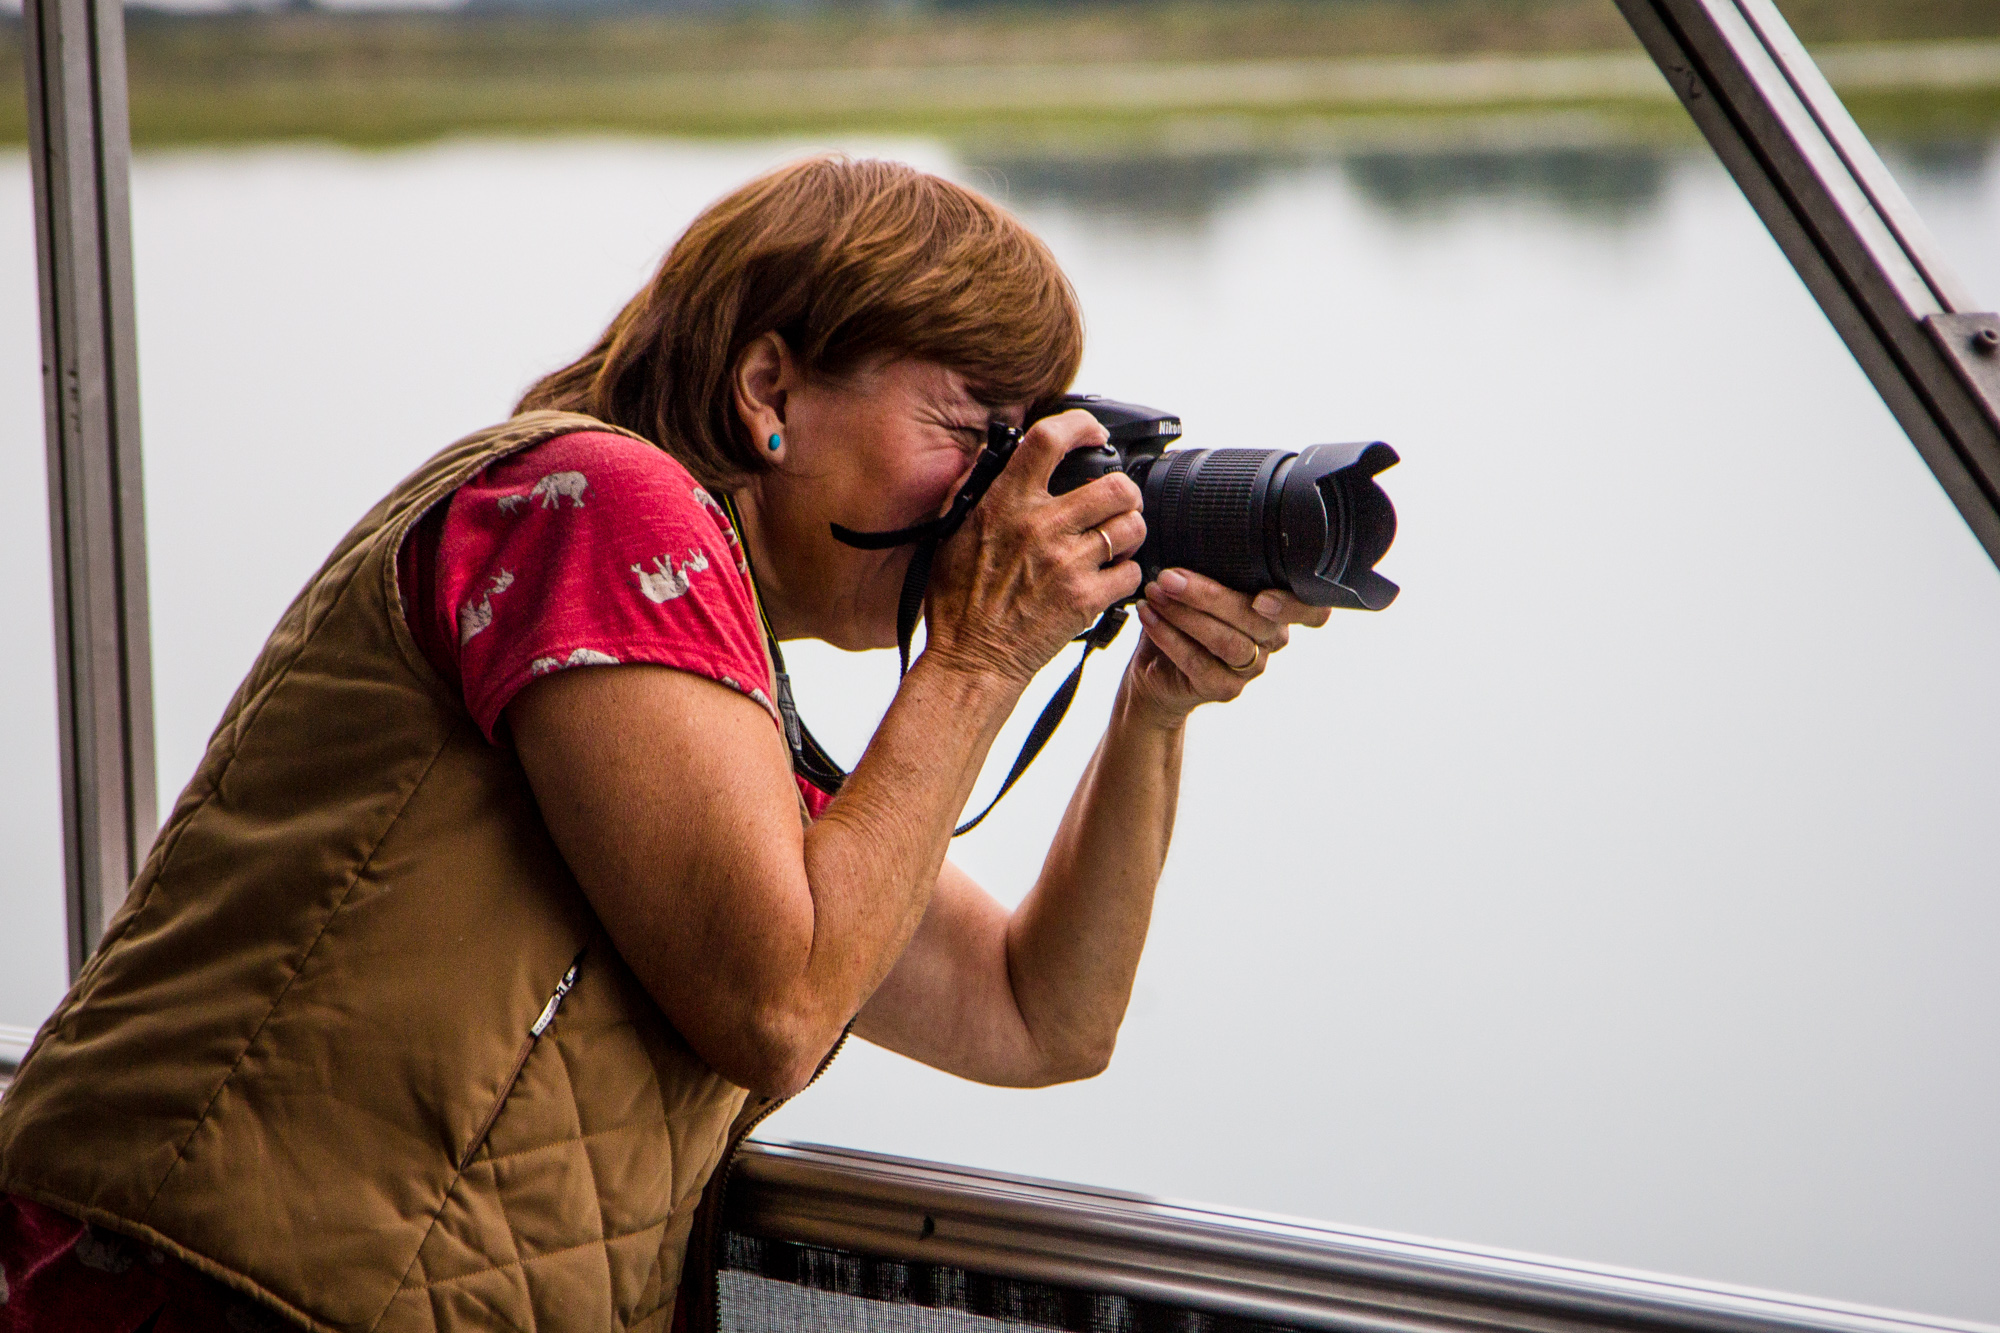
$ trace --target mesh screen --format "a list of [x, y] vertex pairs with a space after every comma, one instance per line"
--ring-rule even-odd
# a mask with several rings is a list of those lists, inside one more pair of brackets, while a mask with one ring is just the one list
[[734, 1234], [728, 1235], [720, 1281], [720, 1327], [723, 1333], [820, 1333], [1003, 1333], [1020, 1330], [1070, 1330], [1079, 1333], [1294, 1333], [1282, 1326], [1076, 1289], [973, 1272], [949, 1266], [899, 1261]]

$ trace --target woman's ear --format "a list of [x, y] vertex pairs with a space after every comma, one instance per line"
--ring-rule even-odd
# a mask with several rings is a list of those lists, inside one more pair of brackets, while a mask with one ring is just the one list
[[783, 455], [788, 391], [796, 384], [796, 367], [787, 345], [777, 332], [766, 332], [747, 345], [739, 356], [732, 377], [733, 396], [740, 419], [762, 453], [774, 459]]

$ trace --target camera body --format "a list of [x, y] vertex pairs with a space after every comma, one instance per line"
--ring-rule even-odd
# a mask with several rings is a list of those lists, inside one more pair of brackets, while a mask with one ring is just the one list
[[1112, 472], [1123, 472], [1140, 486], [1148, 537], [1135, 557], [1148, 583], [1167, 567], [1189, 568], [1247, 594], [1281, 587], [1310, 605], [1372, 610], [1388, 607], [1400, 589], [1372, 569], [1393, 542], [1397, 521], [1392, 503], [1372, 478], [1400, 460], [1394, 450], [1382, 442], [1313, 445], [1299, 451], [1251, 448], [1169, 449], [1183, 435], [1179, 416], [1140, 405], [1073, 393], [1055, 402], [1034, 419], [1076, 409], [1090, 411], [1110, 435], [1105, 445], [1075, 449], [1058, 465], [1048, 484], [1051, 494], [1062, 494]]

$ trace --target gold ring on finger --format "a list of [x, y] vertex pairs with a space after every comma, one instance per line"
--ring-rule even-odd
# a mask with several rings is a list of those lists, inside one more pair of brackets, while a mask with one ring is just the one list
[[1236, 674], [1242, 675], [1247, 674], [1256, 668], [1263, 654], [1263, 649], [1262, 645], [1252, 640], [1252, 653], [1247, 661], [1239, 665], [1224, 664], [1228, 669]]
[[1106, 557], [1104, 563], [1108, 565], [1115, 562], [1116, 558], [1115, 549], [1111, 539], [1104, 527], [1100, 526], [1094, 529], [1104, 540], [1106, 548]]

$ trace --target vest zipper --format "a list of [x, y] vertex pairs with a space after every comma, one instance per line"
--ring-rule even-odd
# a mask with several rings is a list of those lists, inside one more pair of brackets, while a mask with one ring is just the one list
[[[726, 1231], [721, 1214], [741, 1147], [752, 1131], [793, 1098], [778, 1098], [754, 1115], [732, 1138], [727, 1146], [720, 1171], [721, 1182], [716, 1195], [716, 1214], [710, 1259], [713, 1290], [712, 1294], [715, 1329], [721, 1328], [721, 1273]], [[851, 1021], [809, 1079], [795, 1096], [800, 1095], [820, 1079], [844, 1046], [851, 1032]]]
[[486, 1141], [538, 1041], [552, 1024], [564, 1000], [575, 984], [586, 949], [579, 952], [561, 979], [534, 1023], [530, 1026], [525, 1040], [493, 1106], [458, 1163], [457, 1170], [461, 1174], [467, 1169], [478, 1150]]

